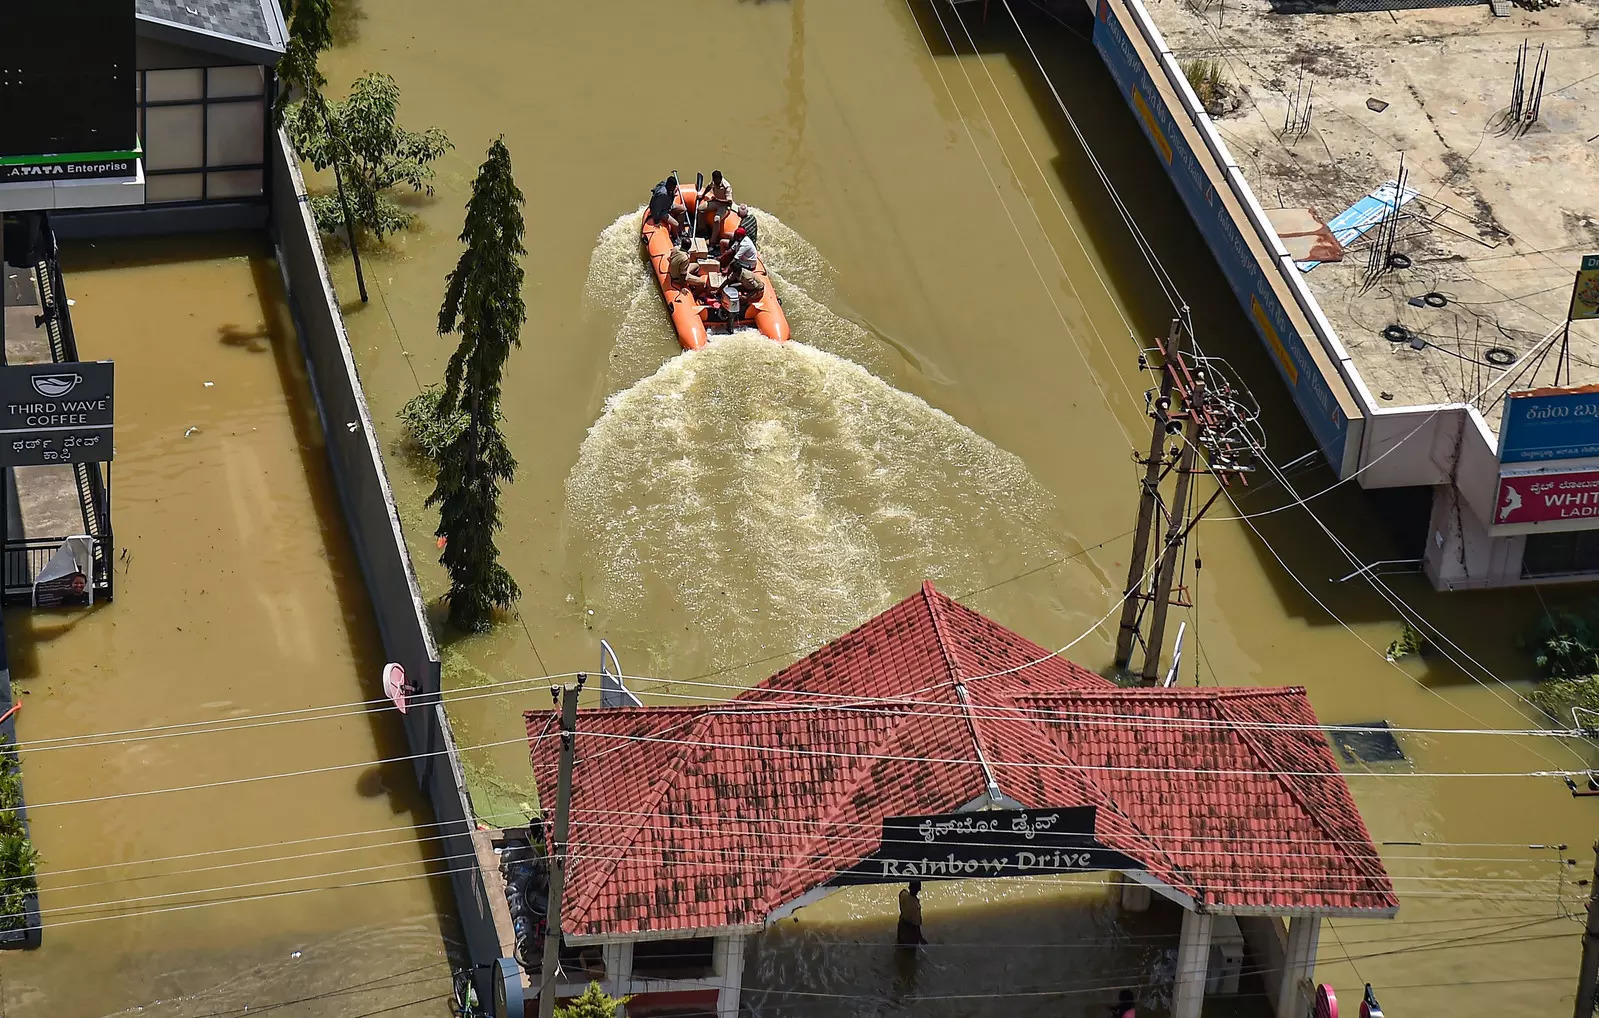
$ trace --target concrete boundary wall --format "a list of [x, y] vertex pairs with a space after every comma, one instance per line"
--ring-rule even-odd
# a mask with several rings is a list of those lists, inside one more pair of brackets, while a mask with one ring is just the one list
[[[43, 929], [39, 895], [36, 891], [28, 894], [24, 901], [24, 929], [0, 931], [0, 949], [33, 949], [41, 946]], [[0, 715], [7, 713], [13, 707], [16, 697], [10, 674], [7, 644], [4, 628], [0, 625]], [[9, 746], [16, 746], [16, 714], [12, 714], [0, 722], [0, 743]], [[25, 801], [20, 799], [17, 811], [25, 837], [32, 834]], [[22, 753], [18, 751], [19, 774], [23, 759]]]
[[1284, 271], [1293, 264], [1158, 32], [1139, 0], [1099, 0], [1093, 32], [1093, 43], [1128, 106], [1165, 167], [1168, 176], [1270, 356], [1325, 458], [1342, 479], [1358, 468], [1363, 445], [1366, 408], [1352, 382], [1348, 355], [1325, 325], [1325, 318], [1300, 281]]
[[[422, 693], [403, 721], [419, 783], [429, 797], [441, 837], [439, 856], [458, 860], [449, 868], [459, 923], [472, 964], [490, 964], [501, 955], [487, 896], [478, 868], [458, 861], [474, 858], [472, 806], [456, 761], [456, 744], [440, 699], [441, 662], [401, 525], [321, 242], [305, 197], [305, 184], [287, 139], [280, 130], [270, 153], [273, 236], [280, 268], [298, 330], [345, 520], [364, 576], [386, 655], [403, 666], [407, 677]], [[366, 690], [372, 698], [383, 696], [380, 675], [372, 674]]]

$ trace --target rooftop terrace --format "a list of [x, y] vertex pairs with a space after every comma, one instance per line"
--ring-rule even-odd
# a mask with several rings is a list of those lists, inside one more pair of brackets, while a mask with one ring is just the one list
[[[1581, 255], [1599, 250], [1599, 183], [1593, 146], [1599, 143], [1599, 53], [1588, 42], [1599, 26], [1599, 11], [1582, 3], [1493, 17], [1488, 5], [1331, 15], [1297, 1], [1152, 0], [1147, 9], [1180, 60], [1213, 59], [1234, 99], [1214, 122], [1293, 254], [1295, 223], [1329, 222], [1405, 169], [1414, 198], [1402, 205], [1391, 249], [1409, 261], [1374, 275], [1367, 268], [1376, 230], [1347, 242], [1341, 261], [1321, 263], [1304, 276], [1379, 405], [1399, 406], [1468, 401], [1487, 385], [1502, 361], [1520, 359], [1564, 320]], [[1599, 383], [1599, 323], [1578, 323], [1570, 329], [1571, 350], [1560, 384]], [[1536, 122], [1517, 121], [1510, 112], [1519, 48], [1529, 41], [1522, 95], [1530, 106], [1540, 45], [1548, 48], [1548, 60]], [[1544, 359], [1530, 358], [1515, 388], [1554, 384], [1559, 338]], [[1383, 331], [1400, 324], [1414, 339], [1389, 340]], [[1495, 387], [1481, 403], [1487, 405], [1503, 390]], [[1484, 408], [1495, 430], [1499, 413]]]

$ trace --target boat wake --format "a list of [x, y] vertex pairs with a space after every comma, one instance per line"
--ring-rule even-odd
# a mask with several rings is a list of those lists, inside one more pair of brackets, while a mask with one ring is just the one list
[[[591, 257], [584, 298], [590, 314], [615, 319], [617, 339], [610, 356], [605, 381], [605, 393], [610, 395], [652, 373], [677, 345], [658, 290], [640, 253], [639, 235], [643, 214], [643, 207], [621, 216], [602, 231]], [[757, 208], [761, 254], [777, 289], [794, 339], [859, 363], [880, 374], [892, 368], [891, 357], [867, 329], [833, 312], [834, 284], [830, 270], [815, 248], [773, 214]]]
[[802, 649], [833, 638], [932, 579], [952, 594], [974, 589], [1061, 554], [1068, 540], [1053, 529], [1054, 501], [1020, 461], [914, 395], [897, 389], [848, 356], [871, 350], [873, 337], [804, 293], [828, 286], [825, 264], [810, 246], [763, 211], [760, 215], [763, 252], [778, 276], [797, 342], [778, 344], [752, 331], [714, 338], [706, 349], [662, 359], [677, 343], [636, 257], [637, 215], [625, 216], [605, 232], [591, 264], [588, 296], [593, 306], [622, 317], [610, 366], [611, 394], [581, 447], [565, 486], [571, 547], [595, 628], [678, 674], [697, 663], [716, 666]]

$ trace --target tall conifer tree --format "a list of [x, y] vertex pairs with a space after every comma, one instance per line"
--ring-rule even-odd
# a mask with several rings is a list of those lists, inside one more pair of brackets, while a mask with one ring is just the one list
[[499, 488], [513, 479], [516, 463], [499, 428], [502, 372], [512, 348], [520, 345], [519, 331], [527, 315], [521, 293], [525, 274], [519, 260], [524, 254], [523, 195], [513, 178], [510, 156], [501, 138], [491, 145], [474, 183], [460, 239], [467, 248], [448, 277], [438, 322], [439, 335], [460, 332], [460, 343], [448, 363], [439, 411], [445, 418], [459, 410], [467, 417], [464, 428], [440, 451], [437, 484], [426, 504], [440, 507], [440, 521], [436, 534], [444, 540], [441, 561], [450, 574], [449, 617], [455, 627], [479, 632], [490, 627], [494, 608], [507, 609], [521, 595], [516, 582], [499, 563], [495, 535], [500, 528]]

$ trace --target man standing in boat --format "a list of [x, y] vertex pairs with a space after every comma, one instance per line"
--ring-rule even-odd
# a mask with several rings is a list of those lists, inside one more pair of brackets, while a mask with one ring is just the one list
[[719, 225], [724, 215], [733, 207], [733, 194], [730, 180], [724, 177], [720, 169], [714, 169], [712, 174], [710, 183], [699, 196], [699, 207], [704, 210], [701, 220], [708, 232], [713, 224]]

